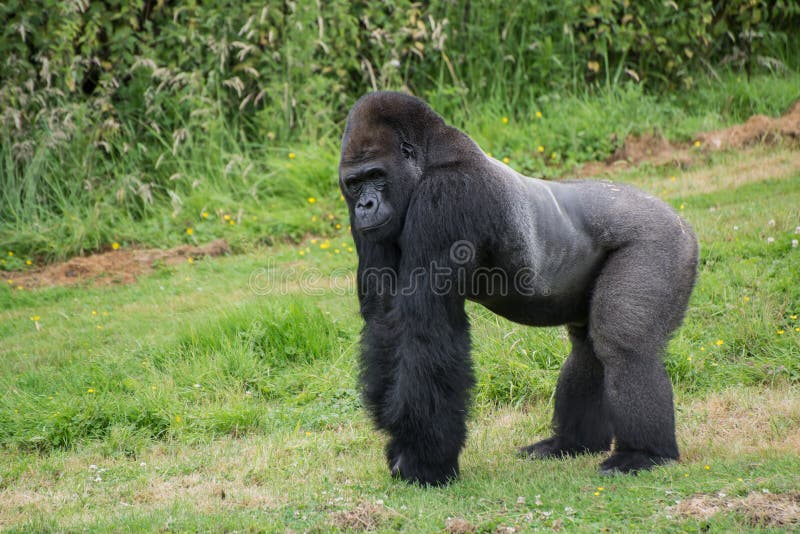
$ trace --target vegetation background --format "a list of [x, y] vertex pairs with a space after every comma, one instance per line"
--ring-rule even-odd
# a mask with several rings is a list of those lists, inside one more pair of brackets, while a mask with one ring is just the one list
[[[499, 157], [510, 157], [522, 172], [551, 176], [578, 162], [609, 156], [629, 133], [660, 129], [676, 137], [688, 137], [701, 125], [685, 116], [719, 109], [716, 124], [740, 120], [756, 112], [780, 113], [790, 104], [797, 81], [800, 4], [797, 0], [694, 1], [567, 0], [563, 2], [385, 1], [196, 2], [89, 0], [48, 1], [8, 0], [0, 3], [0, 111], [0, 246], [45, 260], [102, 249], [115, 240], [164, 245], [176, 242], [166, 237], [190, 222], [207, 203], [245, 206], [251, 212], [278, 198], [282, 206], [301, 205], [308, 196], [337, 198], [332, 172], [344, 116], [356, 98], [370, 89], [405, 89], [424, 98], [457, 126], [468, 126], [482, 145]], [[263, 216], [260, 234], [294, 237], [326, 230], [280, 211]], [[315, 158], [313, 166], [286, 172], [286, 155], [306, 150]], [[770, 72], [779, 78], [749, 87], [734, 80]], [[494, 130], [501, 114], [519, 125], [501, 133]]]
[[[754, 114], [782, 115], [800, 96], [800, 0], [495, 1], [441, 0], [227, 2], [0, 0], [0, 188], [0, 342], [0, 529], [14, 531], [208, 531], [447, 530], [451, 532], [534, 530], [689, 531], [772, 530], [800, 525], [800, 247], [800, 155], [795, 138], [720, 153], [693, 147], [698, 133], [739, 123]], [[360, 95], [375, 89], [406, 90], [424, 98], [451, 123], [465, 130], [488, 152], [528, 175], [556, 179], [614, 154], [631, 134], [663, 136], [686, 145], [694, 158], [677, 166], [642, 166], [613, 176], [664, 198], [694, 226], [702, 242], [700, 277], [685, 324], [672, 342], [665, 364], [675, 385], [682, 463], [634, 477], [599, 478], [596, 457], [548, 462], [515, 460], [512, 449], [547, 434], [555, 381], [569, 345], [562, 329], [526, 329], [469, 306], [478, 378], [461, 482], [446, 489], [426, 490], [390, 480], [381, 454], [383, 438], [373, 431], [359, 404], [355, 364], [360, 319], [351, 286], [356, 259], [336, 181], [339, 141], [347, 110]], [[131, 284], [28, 287], [25, 281], [52, 262], [97, 252], [129, 259], [136, 273], [140, 248], [206, 244], [224, 238], [234, 254], [206, 260], [190, 253], [179, 265], [145, 256], [150, 274]]]

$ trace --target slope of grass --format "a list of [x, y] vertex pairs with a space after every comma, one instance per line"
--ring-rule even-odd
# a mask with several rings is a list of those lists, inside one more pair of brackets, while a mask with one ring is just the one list
[[[502, 320], [476, 305], [469, 307], [478, 380], [461, 482], [445, 489], [425, 490], [391, 480], [382, 459], [382, 437], [372, 431], [358, 399], [355, 362], [360, 324], [352, 286], [356, 257], [345, 229], [325, 221], [328, 237], [253, 249], [249, 253], [165, 268], [133, 285], [107, 288], [82, 287], [21, 290], [5, 281], [0, 288], [0, 525], [10, 531], [137, 530], [296, 530], [358, 529], [368, 523], [381, 530], [427, 531], [444, 528], [453, 517], [487, 532], [500, 526], [626, 531], [747, 530], [765, 526], [742, 508], [705, 518], [681, 515], [670, 507], [699, 493], [722, 493], [736, 499], [757, 492], [784, 493], [798, 488], [800, 429], [800, 248], [791, 247], [800, 218], [800, 168], [795, 151], [759, 148], [748, 153], [714, 155], [707, 166], [677, 172], [673, 169], [635, 170], [619, 178], [666, 198], [692, 223], [702, 243], [700, 277], [686, 321], [670, 345], [667, 367], [676, 388], [682, 463], [636, 477], [601, 478], [595, 473], [599, 457], [529, 463], [513, 458], [513, 448], [546, 435], [557, 373], [568, 347], [563, 329], [530, 329]], [[297, 202], [304, 218], [325, 216], [320, 203]], [[344, 212], [333, 193], [326, 202], [338, 215]], [[196, 221], [196, 234], [219, 221]]]
[[[197, 105], [207, 114], [187, 117], [173, 138], [166, 133], [154, 133], [146, 140], [136, 138], [124, 128], [108, 141], [110, 150], [96, 143], [104, 128], [77, 113], [70, 131], [44, 131], [31, 147], [33, 153], [23, 167], [0, 136], [0, 253], [15, 252], [15, 258], [2, 257], [0, 271], [24, 268], [26, 258], [37, 264], [110, 247], [112, 243], [166, 246], [225, 237], [239, 253], [276, 240], [297, 241], [309, 233], [335, 237], [337, 224], [346, 226], [346, 216], [339, 199], [336, 176], [341, 125], [319, 137], [277, 141], [266, 138], [248, 140], [235, 124], [227, 124], [219, 110], [207, 104]], [[657, 132], [674, 139], [690, 140], [695, 133], [742, 122], [756, 112], [778, 117], [799, 97], [800, 73], [790, 70], [781, 75], [757, 76], [749, 80], [730, 72], [701, 82], [692, 90], [664, 94], [647, 92], [639, 85], [623, 84], [606, 87], [587, 87], [576, 93], [544, 92], [524, 106], [513, 106], [502, 96], [465, 102], [442, 88], [422, 95], [452, 124], [465, 130], [486, 150], [499, 159], [507, 158], [514, 167], [527, 174], [545, 177], [560, 176], [581, 162], [608, 158], [629, 134]]]

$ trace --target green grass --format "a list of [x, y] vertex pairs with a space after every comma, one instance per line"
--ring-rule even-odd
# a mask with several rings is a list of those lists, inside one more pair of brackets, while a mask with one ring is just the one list
[[[16, 258], [0, 258], [0, 271], [24, 268], [26, 258], [37, 264], [109, 248], [113, 242], [163, 247], [221, 237], [227, 239], [236, 252], [247, 252], [259, 245], [284, 240], [297, 242], [306, 234], [336, 236], [336, 224], [347, 226], [345, 207], [339, 200], [336, 178], [341, 122], [317, 135], [294, 140], [248, 139], [238, 126], [226, 122], [220, 109], [204, 104], [202, 119], [187, 117], [180, 125], [185, 137], [151, 131], [146, 139], [136, 137], [133, 126], [120, 129], [108, 154], [96, 145], [103, 128], [70, 108], [76, 124], [69, 130], [39, 130], [24, 165], [18, 164], [9, 139], [0, 139], [0, 252], [14, 251]], [[488, 99], [456, 99], [446, 88], [433, 89], [422, 95], [450, 123], [464, 130], [497, 159], [508, 158], [514, 167], [529, 175], [553, 178], [567, 173], [581, 162], [606, 159], [629, 135], [656, 132], [676, 140], [691, 141], [693, 134], [742, 122], [755, 112], [778, 117], [799, 97], [800, 73], [790, 69], [783, 74], [750, 78], [724, 71], [719, 79], [705, 79], [692, 90], [671, 93], [647, 92], [639, 85], [621, 84], [608, 87], [586, 87], [573, 94], [545, 91], [523, 105], [512, 105], [501, 95]], [[188, 227], [195, 231], [192, 237], [185, 235]]]
[[[693, 169], [639, 169], [618, 177], [664, 197], [692, 223], [701, 241], [700, 277], [685, 324], [671, 343], [666, 365], [676, 388], [678, 429], [684, 461], [635, 477], [600, 478], [595, 472], [599, 457], [531, 463], [514, 458], [513, 449], [547, 435], [555, 380], [569, 346], [562, 329], [530, 329], [502, 320], [478, 306], [469, 306], [477, 379], [462, 480], [445, 489], [421, 489], [390, 479], [382, 457], [383, 437], [372, 430], [358, 399], [355, 362], [360, 321], [354, 293], [337, 289], [352, 281], [356, 260], [346, 228], [343, 205], [325, 180], [332, 177], [334, 156], [298, 150], [288, 174], [318, 185], [296, 192], [273, 190], [278, 219], [299, 220], [298, 229], [327, 235], [331, 248], [307, 237], [298, 245], [275, 240], [273, 246], [259, 246], [252, 236], [269, 234], [270, 226], [248, 209], [232, 228], [212, 206], [242, 207], [222, 189], [193, 206], [192, 238], [168, 221], [174, 232], [162, 244], [240, 234], [242, 254], [166, 267], [132, 285], [113, 287], [68, 287], [19, 290], [4, 281], [0, 289], [0, 527], [10, 531], [207, 530], [326, 531], [361, 513], [380, 530], [432, 531], [444, 528], [448, 517], [462, 518], [483, 532], [504, 526], [589, 531], [743, 531], [758, 527], [744, 511], [727, 511], [702, 520], [678, 515], [667, 508], [696, 494], [724, 492], [730, 499], [760, 492], [783, 493], [798, 488], [800, 424], [800, 249], [790, 246], [800, 219], [800, 172], [795, 151], [760, 148], [749, 152], [718, 154]], [[147, 235], [151, 221], [131, 225], [131, 235]], [[322, 276], [312, 283], [300, 276], [311, 268]]]

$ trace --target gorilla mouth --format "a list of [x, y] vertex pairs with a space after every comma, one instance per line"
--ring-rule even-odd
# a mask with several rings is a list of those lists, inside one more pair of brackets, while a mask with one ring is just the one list
[[386, 219], [376, 224], [375, 224], [368, 226], [362, 226], [359, 230], [362, 232], [368, 232], [376, 230], [385, 226], [390, 222], [391, 218], [386, 218]]

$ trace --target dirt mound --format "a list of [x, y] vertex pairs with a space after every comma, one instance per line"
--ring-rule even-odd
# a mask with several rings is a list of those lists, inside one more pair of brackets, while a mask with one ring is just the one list
[[697, 139], [709, 150], [741, 148], [758, 143], [774, 143], [783, 139], [795, 140], [800, 139], [800, 101], [797, 101], [787, 113], [778, 118], [772, 118], [762, 115], [755, 115], [751, 117], [743, 124], [734, 126], [721, 130], [698, 134]]
[[171, 265], [208, 256], [218, 256], [231, 252], [227, 242], [223, 240], [217, 240], [202, 246], [194, 246], [186, 245], [166, 250], [153, 249], [116, 250], [83, 257], [75, 257], [63, 263], [50, 265], [34, 271], [8, 272], [3, 274], [13, 286], [25, 288], [89, 283], [95, 285], [126, 284], [134, 282], [138, 276], [151, 272], [160, 265]]
[[572, 175], [587, 176], [612, 173], [616, 170], [647, 163], [657, 166], [670, 164], [683, 168], [689, 166], [698, 155], [719, 150], [739, 149], [761, 143], [766, 144], [773, 144], [783, 141], [796, 142], [800, 140], [800, 101], [798, 101], [781, 117], [773, 118], [762, 115], [753, 115], [745, 123], [714, 131], [697, 133], [692, 143], [671, 142], [659, 134], [647, 134], [639, 136], [628, 136], [622, 146], [617, 149], [612, 156], [602, 162], [590, 162], [577, 169]]
[[729, 497], [722, 493], [714, 495], [702, 494], [694, 495], [670, 508], [668, 513], [703, 520], [721, 512], [735, 513], [743, 515], [747, 524], [752, 527], [787, 527], [800, 525], [800, 492], [794, 492], [783, 494], [774, 494], [764, 490], [760, 492], [752, 492], [742, 497]]

